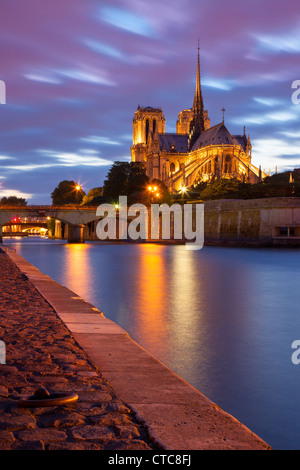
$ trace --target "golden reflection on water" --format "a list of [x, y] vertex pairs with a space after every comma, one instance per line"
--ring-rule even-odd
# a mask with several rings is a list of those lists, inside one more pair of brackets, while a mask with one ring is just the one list
[[[179, 369], [181, 374], [188, 373], [189, 376], [195, 376], [199, 362], [199, 356], [195, 355], [193, 351], [200, 351], [202, 364], [207, 352], [207, 342], [209, 341], [206, 328], [207, 320], [205, 313], [205, 306], [206, 302], [205, 293], [205, 289], [202, 276], [199, 277], [199, 266], [196, 265], [201, 263], [201, 259], [195, 256], [194, 252], [187, 250], [182, 246], [177, 246], [173, 252], [170, 284], [171, 288], [170, 311], [169, 319], [171, 328], [170, 333], [173, 345], [172, 350], [172, 361]], [[197, 374], [201, 376], [201, 381], [207, 380], [205, 368]]]
[[139, 289], [137, 293], [137, 311], [141, 312], [137, 317], [141, 334], [147, 336], [151, 335], [151, 342], [156, 343], [160, 343], [163, 339], [162, 335], [164, 336], [167, 328], [166, 319], [163, 313], [165, 298], [164, 287], [167, 283], [167, 275], [164, 263], [163, 251], [165, 247], [157, 245], [140, 245], [140, 255], [138, 258], [138, 264], [136, 267], [138, 271], [139, 285]]
[[65, 258], [64, 275], [65, 285], [71, 290], [75, 293], [78, 293], [82, 298], [87, 299], [89, 295], [88, 289], [90, 284], [88, 279], [91, 279], [91, 267], [89, 262], [88, 249], [88, 245], [82, 244], [65, 244]]
[[193, 308], [195, 303], [195, 296], [201, 295], [202, 290], [201, 288], [200, 281], [195, 270], [195, 260], [192, 251], [186, 250], [182, 247], [178, 247], [173, 257], [172, 276], [171, 280], [172, 284], [172, 300], [173, 308], [172, 325], [175, 336], [181, 337], [180, 331], [188, 329], [193, 331], [196, 325], [196, 317], [194, 314]]
[[[195, 348], [195, 341], [202, 351], [206, 348], [208, 339], [206, 334], [205, 315], [201, 307], [205, 305], [205, 288], [201, 284], [201, 280], [197, 274], [197, 260], [192, 251], [186, 250], [184, 246], [170, 247], [155, 245], [140, 245], [139, 250], [139, 255], [136, 267], [138, 273], [139, 285], [137, 292], [136, 318], [139, 335], [142, 339], [146, 348], [162, 359], [165, 358], [172, 368], [180, 369], [181, 372], [188, 369], [190, 375], [194, 374], [198, 366], [197, 354], [192, 360], [191, 351], [200, 349]], [[202, 371], [202, 380], [206, 379], [206, 372]], [[172, 351], [170, 357], [168, 351]], [[171, 256], [167, 256], [170, 251]]]

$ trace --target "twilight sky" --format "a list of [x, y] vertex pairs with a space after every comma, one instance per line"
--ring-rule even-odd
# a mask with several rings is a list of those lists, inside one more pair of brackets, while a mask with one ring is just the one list
[[175, 132], [178, 112], [192, 106], [196, 79], [197, 42], [200, 38], [202, 88], [205, 106], [214, 126], [222, 120], [221, 108], [226, 107], [225, 123], [232, 134], [242, 134], [244, 125], [252, 140], [254, 165], [271, 172], [300, 167], [300, 105], [292, 104], [292, 82], [300, 79], [300, 0], [194, 0], [112, 0], [108, 1], [86, 0], [2, 0], [0, 19], [0, 79], [6, 84], [6, 104], [0, 104], [0, 196], [9, 195], [23, 196], [32, 204], [51, 204], [50, 194], [61, 180], [72, 179], [82, 184], [85, 191], [102, 184], [113, 160], [129, 161], [132, 138], [132, 120], [138, 105], [161, 107], [166, 119], [166, 132]]

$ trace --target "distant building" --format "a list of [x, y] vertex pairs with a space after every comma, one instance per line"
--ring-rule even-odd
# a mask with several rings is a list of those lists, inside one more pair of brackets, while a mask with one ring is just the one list
[[147, 174], [151, 179], [156, 178], [162, 180], [171, 191], [180, 190], [181, 187], [191, 187], [202, 181], [211, 181], [222, 178], [236, 178], [242, 181], [255, 183], [259, 181], [267, 175], [251, 163], [252, 151], [250, 136], [246, 136], [245, 127], [243, 135], [232, 135], [224, 124], [224, 116], [222, 122], [212, 127], [208, 115], [208, 111], [204, 109], [201, 87], [199, 48], [198, 49], [196, 88], [192, 108], [183, 110], [179, 113], [176, 128], [176, 133], [165, 133], [165, 118], [161, 108], [143, 107], [138, 107], [133, 120], [133, 144], [131, 148], [131, 161], [144, 162]]

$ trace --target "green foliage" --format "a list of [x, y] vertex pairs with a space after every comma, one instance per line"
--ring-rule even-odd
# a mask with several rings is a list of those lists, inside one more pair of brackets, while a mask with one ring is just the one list
[[239, 198], [240, 187], [243, 183], [240, 182], [236, 179], [221, 179], [213, 182], [207, 185], [206, 188], [201, 191], [200, 194], [201, 199], [205, 200], [224, 199], [230, 199]]
[[[267, 177], [261, 182], [255, 184], [245, 183], [235, 179], [220, 179], [207, 184], [205, 188], [199, 193], [199, 197], [204, 200], [225, 199], [248, 199], [261, 198], [284, 197], [300, 197], [300, 172], [295, 171], [293, 172], [287, 171], [285, 172], [276, 174]], [[290, 181], [290, 177], [291, 173], [293, 182]]]
[[103, 194], [106, 201], [117, 201], [120, 196], [128, 196], [131, 200], [134, 199], [133, 194], [142, 191], [144, 191], [149, 179], [145, 171], [144, 165], [139, 162], [120, 162], [116, 161], [112, 166], [107, 175], [107, 179], [104, 181]]
[[90, 190], [87, 195], [83, 196], [83, 198], [81, 204], [84, 205], [99, 205], [102, 201], [103, 188], [101, 187], [97, 187]]
[[76, 189], [77, 184], [73, 180], [71, 181], [63, 180], [65, 181], [61, 181], [51, 194], [52, 202], [53, 205], [79, 204], [80, 204], [82, 200], [86, 193], [81, 189]]
[[5, 206], [25, 206], [27, 205], [27, 201], [23, 198], [22, 198], [15, 196], [9, 196], [7, 197], [2, 197], [0, 200], [0, 205]]
[[[287, 171], [286, 172], [275, 174], [271, 176], [265, 178], [263, 182], [263, 197], [281, 197], [300, 196], [300, 174], [296, 171], [293, 172]], [[290, 182], [290, 175], [292, 175], [293, 182]]]

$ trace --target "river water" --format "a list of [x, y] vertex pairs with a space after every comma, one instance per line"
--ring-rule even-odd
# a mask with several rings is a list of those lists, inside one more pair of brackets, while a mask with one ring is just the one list
[[275, 449], [300, 449], [300, 365], [292, 363], [292, 342], [300, 338], [300, 249], [206, 247], [198, 251], [187, 251], [184, 245], [130, 244], [91, 242], [69, 245], [62, 241], [53, 241], [36, 237], [23, 239], [4, 239], [4, 244], [15, 247], [20, 255], [50, 276], [99, 308], [105, 315], [127, 330], [131, 337], [183, 378], [265, 440]]

